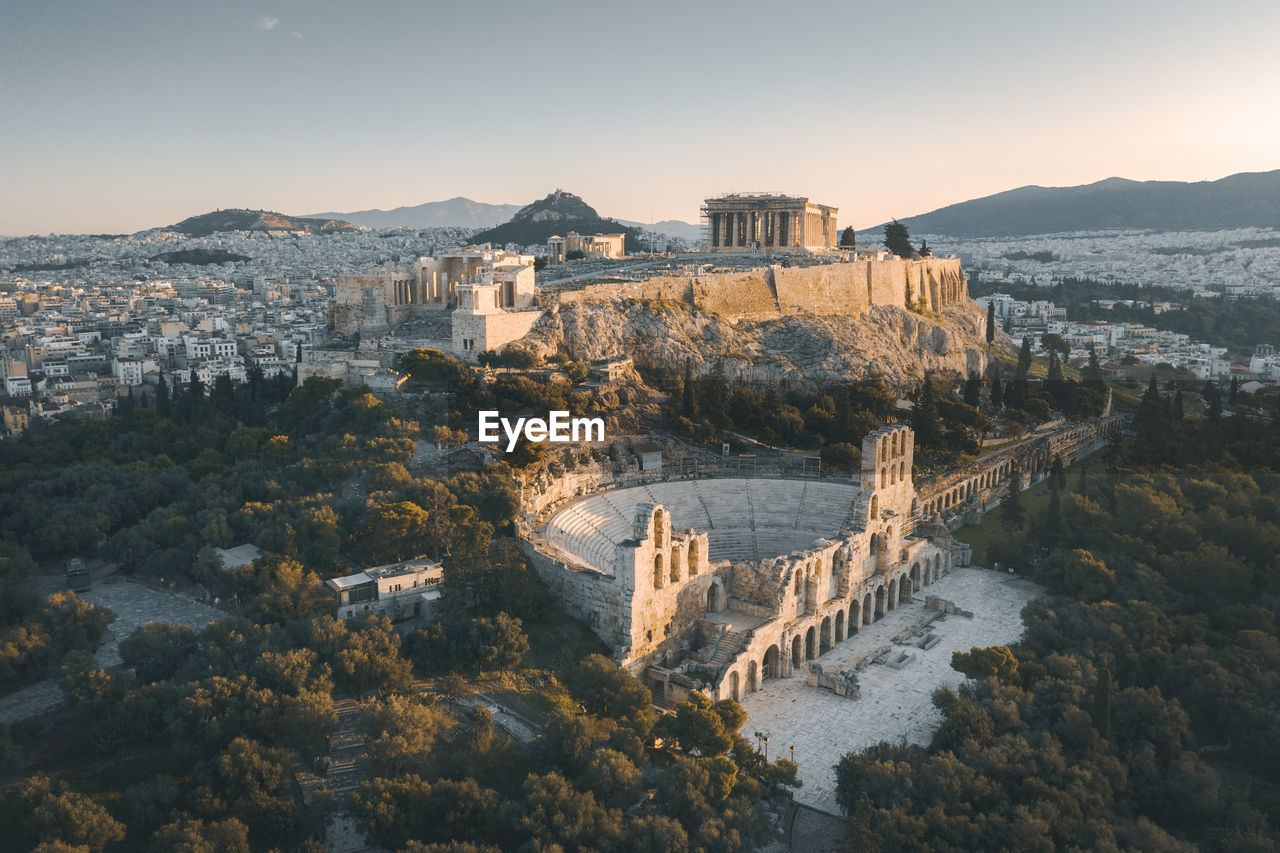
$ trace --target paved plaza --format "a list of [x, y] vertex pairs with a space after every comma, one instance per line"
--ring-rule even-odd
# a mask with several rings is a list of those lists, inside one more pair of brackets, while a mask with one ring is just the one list
[[[882, 741], [927, 744], [942, 717], [930, 699], [938, 687], [958, 687], [966, 677], [950, 668], [952, 651], [1012, 643], [1023, 635], [1021, 609], [1041, 591], [1035, 584], [1012, 576], [978, 568], [958, 568], [916, 594], [912, 600], [816, 659], [828, 673], [855, 668], [861, 659], [877, 657], [881, 651], [908, 652], [915, 657], [901, 669], [873, 662], [858, 671], [862, 697], [855, 701], [806, 684], [807, 665], [792, 677], [766, 680], [759, 691], [745, 696], [741, 703], [749, 716], [743, 731], [750, 737], [755, 731], [768, 734], [770, 759], [788, 755], [793, 744], [803, 786], [795, 794], [800, 803], [837, 815], [834, 766], [845, 753], [866, 748]], [[928, 650], [917, 648], [909, 639], [912, 629], [937, 615], [923, 606], [926, 594], [953, 601], [958, 609], [973, 611], [973, 618], [956, 615], [937, 616], [929, 628], [942, 640]]]
[[[94, 654], [101, 667], [108, 668], [121, 664], [119, 643], [148, 622], [166, 622], [185, 625], [196, 631], [202, 630], [209, 622], [223, 618], [226, 613], [177, 592], [156, 589], [132, 581], [117, 573], [101, 577], [95, 572], [91, 589], [81, 594], [85, 602], [110, 608], [116, 617], [107, 627], [106, 641]], [[0, 699], [0, 723], [11, 723], [38, 715], [63, 703], [63, 694], [51, 678], [37, 683]], [[63, 581], [58, 577], [55, 582], [45, 579], [40, 592], [47, 594], [63, 587]]]

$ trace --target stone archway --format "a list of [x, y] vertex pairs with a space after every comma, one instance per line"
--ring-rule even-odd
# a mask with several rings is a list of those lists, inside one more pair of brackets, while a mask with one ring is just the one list
[[[755, 660], [748, 662], [746, 682], [746, 693], [754, 693], [758, 688], [757, 665]], [[771, 650], [774, 651], [776, 657], [776, 647], [771, 647]]]
[[875, 620], [872, 593], [868, 592], [864, 599], [862, 607], [862, 624], [867, 626]]
[[886, 603], [887, 603], [885, 587], [881, 586], [875, 592], [875, 603], [874, 620], [882, 619], [886, 612]]
[[859, 631], [859, 627], [861, 623], [861, 608], [859, 600], [855, 600], [849, 605], [849, 610], [847, 624], [847, 637], [850, 637]]
[[807, 630], [805, 636], [805, 660], [811, 660], [817, 657], [817, 641], [815, 628], [811, 625]]
[[910, 571], [910, 577], [912, 585], [912, 591], [913, 593], [921, 588], [921, 570], [920, 565], [917, 561], [912, 567]]
[[838, 643], [846, 639], [845, 632], [845, 614], [842, 608], [835, 613], [834, 632], [834, 642]]
[[909, 576], [905, 575], [900, 578], [898, 590], [899, 592], [899, 605], [906, 604], [912, 600], [913, 588], [912, 582]]
[[885, 606], [886, 611], [895, 609], [898, 602], [898, 582], [896, 578], [890, 580], [888, 585]]
[[792, 661], [793, 670], [799, 670], [804, 661], [801, 636], [797, 634], [793, 637], [791, 649]]
[[820, 625], [818, 654], [820, 655], [830, 650], [833, 645], [832, 628], [832, 621], [830, 616], [824, 617]]
[[735, 671], [730, 674], [729, 680], [730, 694], [730, 698], [736, 701], [741, 698], [739, 691], [739, 673]]
[[718, 578], [708, 587], [706, 598], [706, 604], [707, 612], [712, 613], [722, 612], [725, 608], [725, 598], [723, 586]]
[[761, 671], [762, 680], [781, 677], [781, 667], [780, 663], [781, 655], [778, 645], [775, 644], [770, 646], [766, 651], [762, 662]]

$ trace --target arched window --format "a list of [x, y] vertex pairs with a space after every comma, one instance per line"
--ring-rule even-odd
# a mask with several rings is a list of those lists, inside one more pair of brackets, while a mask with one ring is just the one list
[[878, 496], [874, 494], [871, 499], [870, 510], [870, 517], [873, 521], [879, 517]]
[[663, 557], [660, 553], [654, 556], [654, 587], [658, 589], [664, 588], [665, 580], [665, 575], [663, 561]]
[[690, 577], [697, 575], [697, 570], [699, 559], [699, 544], [697, 539], [692, 539], [689, 544], [687, 553], [688, 573]]
[[673, 546], [670, 555], [670, 579], [672, 583], [677, 583], [681, 580], [680, 573], [680, 567], [677, 548]]

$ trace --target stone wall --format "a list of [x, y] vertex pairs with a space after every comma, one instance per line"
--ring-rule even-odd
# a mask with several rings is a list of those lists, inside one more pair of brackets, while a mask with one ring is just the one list
[[663, 276], [643, 281], [589, 285], [581, 289], [562, 292], [555, 297], [562, 304], [596, 300], [635, 299], [641, 300], [658, 299], [688, 303], [702, 310], [731, 318], [757, 318], [801, 314], [826, 316], [863, 314], [872, 305], [906, 308], [909, 292], [912, 305], [934, 311], [968, 299], [967, 283], [958, 258], [926, 258], [914, 260], [887, 258], [798, 267], [774, 266], [696, 276]]
[[[496, 350], [507, 344], [521, 339], [531, 330], [543, 313], [541, 310], [531, 311], [472, 314], [456, 311], [451, 318], [453, 337], [452, 346], [454, 354], [475, 356], [488, 350]], [[466, 350], [461, 342], [466, 339], [474, 341], [474, 347]]]

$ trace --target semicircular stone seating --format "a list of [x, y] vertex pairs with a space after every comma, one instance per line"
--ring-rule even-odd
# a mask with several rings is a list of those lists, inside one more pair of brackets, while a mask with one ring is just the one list
[[638, 504], [652, 501], [662, 504], [671, 515], [673, 531], [692, 529], [708, 532], [709, 560], [750, 561], [774, 557], [810, 547], [819, 538], [829, 537], [843, 529], [859, 493], [856, 484], [799, 480], [725, 478], [707, 480], [662, 482], [603, 492], [583, 498], [554, 515], [547, 524], [545, 538], [550, 543], [600, 571], [613, 574], [615, 546], [632, 537], [632, 521]]

